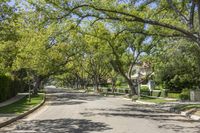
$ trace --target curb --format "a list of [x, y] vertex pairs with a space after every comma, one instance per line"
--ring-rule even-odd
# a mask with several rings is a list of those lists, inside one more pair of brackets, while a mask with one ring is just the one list
[[145, 102], [139, 100], [137, 100], [134, 102], [144, 104], [155, 105], [157, 103]]
[[176, 113], [181, 114], [179, 115], [184, 116], [192, 120], [196, 120], [199, 121], [200, 120], [200, 116], [195, 115], [191, 114], [197, 109], [193, 109], [188, 111], [182, 111], [176, 110], [172, 108], [171, 107], [170, 111]]
[[190, 112], [185, 111], [181, 111], [180, 113], [181, 115], [189, 118], [190, 119], [194, 120], [198, 120], [199, 121], [200, 120], [200, 116], [194, 115]]
[[190, 115], [190, 118], [194, 120], [200, 120], [200, 116], [194, 115]]
[[186, 111], [182, 111], [179, 113], [183, 116], [191, 116], [189, 115], [196, 111], [196, 109], [191, 109]]
[[44, 94], [44, 98], [42, 102], [38, 105], [34, 107], [28, 111], [15, 117], [8, 120], [4, 122], [0, 123], [0, 128], [1, 128], [10, 124], [20, 119], [21, 119], [26, 116], [30, 114], [39, 108], [45, 103], [46, 99], [46, 94]]

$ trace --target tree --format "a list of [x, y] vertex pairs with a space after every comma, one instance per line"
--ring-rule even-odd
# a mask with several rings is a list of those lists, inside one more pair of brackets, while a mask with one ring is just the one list
[[[64, 5], [62, 1], [55, 1], [49, 0], [45, 2], [57, 9], [57, 13], [60, 19], [64, 19], [69, 16], [77, 16], [76, 18], [81, 21], [85, 18], [91, 17], [95, 18], [94, 22], [101, 20], [108, 20], [125, 22], [134, 23], [141, 23], [146, 24], [146, 30], [137, 32], [139, 33], [159, 36], [172, 37], [182, 37], [191, 40], [199, 45], [200, 45], [198, 33], [200, 32], [200, 2], [195, 0], [187, 1], [181, 2], [183, 1], [173, 0], [160, 1], [154, 0], [150, 1], [146, 0], [142, 2], [138, 0], [124, 1], [108, 0], [110, 1], [87, 1], [89, 0], [71, 1], [69, 0], [64, 2]], [[35, 3], [39, 8], [40, 6]]]
[[11, 0], [4, 0], [0, 2], [0, 75], [8, 74], [12, 65], [12, 63], [15, 58], [16, 52], [17, 52], [16, 49], [15, 45], [14, 45], [18, 38], [18, 35], [16, 31], [18, 27], [14, 26], [18, 23], [16, 21], [18, 17], [18, 15], [15, 11], [15, 7], [9, 5], [8, 2]]
[[15, 7], [12, 6], [7, 3], [11, 0], [3, 0], [1, 1], [0, 2], [0, 44], [3, 41], [13, 41], [17, 39], [16, 29], [15, 24], [16, 24], [15, 21], [17, 19], [18, 15], [15, 11]]
[[[108, 28], [112, 27], [112, 31], [109, 31], [106, 27], [104, 23], [97, 23], [93, 25], [93, 28], [89, 29], [87, 30], [89, 31], [84, 31], [84, 34], [91, 36], [95, 39], [91, 39], [93, 40], [102, 40], [103, 44], [102, 42], [101, 44], [95, 52], [98, 53], [104, 53], [107, 57], [108, 62], [110, 63], [113, 69], [123, 77], [127, 82], [131, 91], [131, 94], [137, 94], [137, 88], [131, 78], [132, 74], [134, 73], [133, 70], [134, 66], [139, 62], [141, 57], [151, 51], [152, 47], [151, 43], [145, 43], [146, 36], [137, 34], [131, 34], [130, 32], [126, 32], [126, 30], [121, 30], [121, 26], [119, 24], [115, 24], [114, 26], [109, 25], [111, 26]], [[139, 29], [140, 27], [141, 31], [144, 27], [141, 25], [136, 26], [135, 24], [135, 28]], [[95, 45], [94, 43], [91, 44]]]
[[[82, 63], [74, 63], [73, 65], [78, 66], [78, 69], [73, 69], [79, 79], [83, 78], [80, 73], [82, 67], [87, 72], [88, 71], [87, 75], [94, 75], [90, 77], [97, 81], [99, 78], [99, 70], [104, 67], [103, 65], [109, 63], [116, 72], [125, 78], [128, 83], [131, 90], [132, 94], [136, 94], [136, 87], [131, 79], [131, 74], [132, 76], [134, 66], [146, 55], [152, 52], [152, 49], [157, 38], [170, 37], [176, 38], [177, 40], [183, 39], [192, 41], [194, 45], [200, 46], [200, 2], [195, 0], [188, 1], [170, 0], [163, 1], [153, 0], [146, 0], [142, 1], [136, 0], [127, 1], [119, 0], [100, 1], [96, 0], [91, 1], [85, 0], [73, 1], [71, 0], [61, 1], [45, 0], [47, 1], [31, 0], [29, 2], [34, 11], [38, 11], [36, 18], [42, 19], [43, 23], [42, 29], [48, 28], [51, 23], [55, 22], [64, 27], [69, 27], [66, 29], [64, 28], [54, 36], [50, 36], [51, 39], [45, 42], [53, 42], [53, 46], [61, 43], [66, 42], [65, 37], [70, 36], [67, 40], [71, 43], [80, 44], [80, 42], [77, 43], [76, 38], [79, 35], [87, 38], [86, 40], [81, 42], [86, 44], [86, 49], [78, 48], [79, 50], [84, 51], [82, 57], [78, 57], [83, 61], [87, 61], [85, 65], [79, 65]], [[74, 29], [78, 29], [77, 35], [71, 35], [67, 34], [67, 36], [62, 34]], [[98, 63], [100, 62], [99, 58], [104, 58], [103, 52], [108, 57], [104, 63]], [[69, 26], [63, 23], [67, 21], [73, 24]], [[34, 32], [42, 31], [35, 26]], [[59, 67], [59, 69], [63, 69], [67, 67]], [[53, 49], [51, 45], [49, 49]], [[55, 68], [52, 69], [55, 73]], [[66, 55], [62, 55], [63, 58]], [[106, 65], [105, 68], [109, 68]]]
[[[199, 72], [199, 51], [199, 47], [185, 40], [180, 40], [176, 41], [172, 40], [167, 40], [168, 44], [167, 46], [166, 44], [158, 47], [161, 49], [155, 53], [154, 56], [154, 71], [155, 81], [159, 84], [163, 85], [164, 88], [172, 91], [176, 91], [181, 92], [182, 89], [186, 88], [191, 89], [198, 88], [200, 80], [199, 82], [200, 77]], [[165, 43], [164, 40], [163, 43]]]
[[[40, 13], [30, 11], [21, 16], [20, 23], [20, 28], [18, 31], [20, 37], [16, 43], [17, 51], [16, 60], [15, 58], [14, 63], [12, 66], [13, 71], [20, 71], [21, 69], [28, 70], [31, 77], [34, 83], [34, 94], [36, 94], [42, 83], [42, 81], [50, 76], [62, 73], [66, 71], [66, 65], [71, 61], [73, 56], [78, 53], [77, 48], [79, 43], [74, 38], [79, 36], [71, 32], [71, 35], [65, 33], [70, 27], [65, 27], [66, 23], [72, 26], [74, 25], [68, 21], [59, 24], [48, 24], [48, 25], [41, 23], [44, 19]], [[40, 19], [41, 20], [36, 22], [36, 19]]]

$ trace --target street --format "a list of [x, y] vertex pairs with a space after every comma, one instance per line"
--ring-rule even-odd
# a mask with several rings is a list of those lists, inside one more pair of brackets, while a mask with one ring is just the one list
[[159, 109], [159, 106], [155, 105], [147, 105], [135, 103], [129, 100], [122, 97], [116, 97], [110, 96], [108, 97], [98, 96], [80, 93], [71, 93], [61, 92], [59, 93], [51, 93], [47, 95], [47, 101], [45, 105], [35, 112], [25, 118], [5, 127], [0, 130], [1, 133], [17, 133], [21, 132], [28, 133], [63, 133], [67, 132], [72, 133], [101, 133], [166, 133], [200, 133], [200, 122], [194, 121], [181, 116], [179, 114], [169, 113]]

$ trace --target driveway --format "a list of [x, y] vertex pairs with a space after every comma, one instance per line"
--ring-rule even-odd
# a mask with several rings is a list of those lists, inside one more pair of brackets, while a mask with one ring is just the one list
[[0, 132], [5, 133], [17, 133], [21, 132], [26, 133], [72, 133], [200, 133], [200, 122], [189, 120], [177, 114], [168, 113], [159, 109], [159, 106], [155, 105], [147, 105], [134, 103], [129, 100], [125, 99], [121, 97], [104, 97], [98, 96], [79, 93], [73, 93], [62, 92], [58, 93], [54, 93], [48, 94], [48, 99], [45, 105], [40, 109], [27, 117], [4, 128], [0, 129]]

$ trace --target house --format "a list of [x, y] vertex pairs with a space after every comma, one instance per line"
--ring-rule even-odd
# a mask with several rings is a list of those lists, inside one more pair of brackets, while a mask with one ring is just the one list
[[145, 85], [148, 81], [148, 80], [151, 76], [152, 75], [153, 75], [152, 69], [150, 63], [144, 62], [140, 63], [139, 63], [136, 65], [135, 66], [133, 69], [133, 73], [132, 71], [133, 75], [132, 74], [131, 79], [136, 80], [139, 78], [140, 79], [140, 83], [145, 83]]

